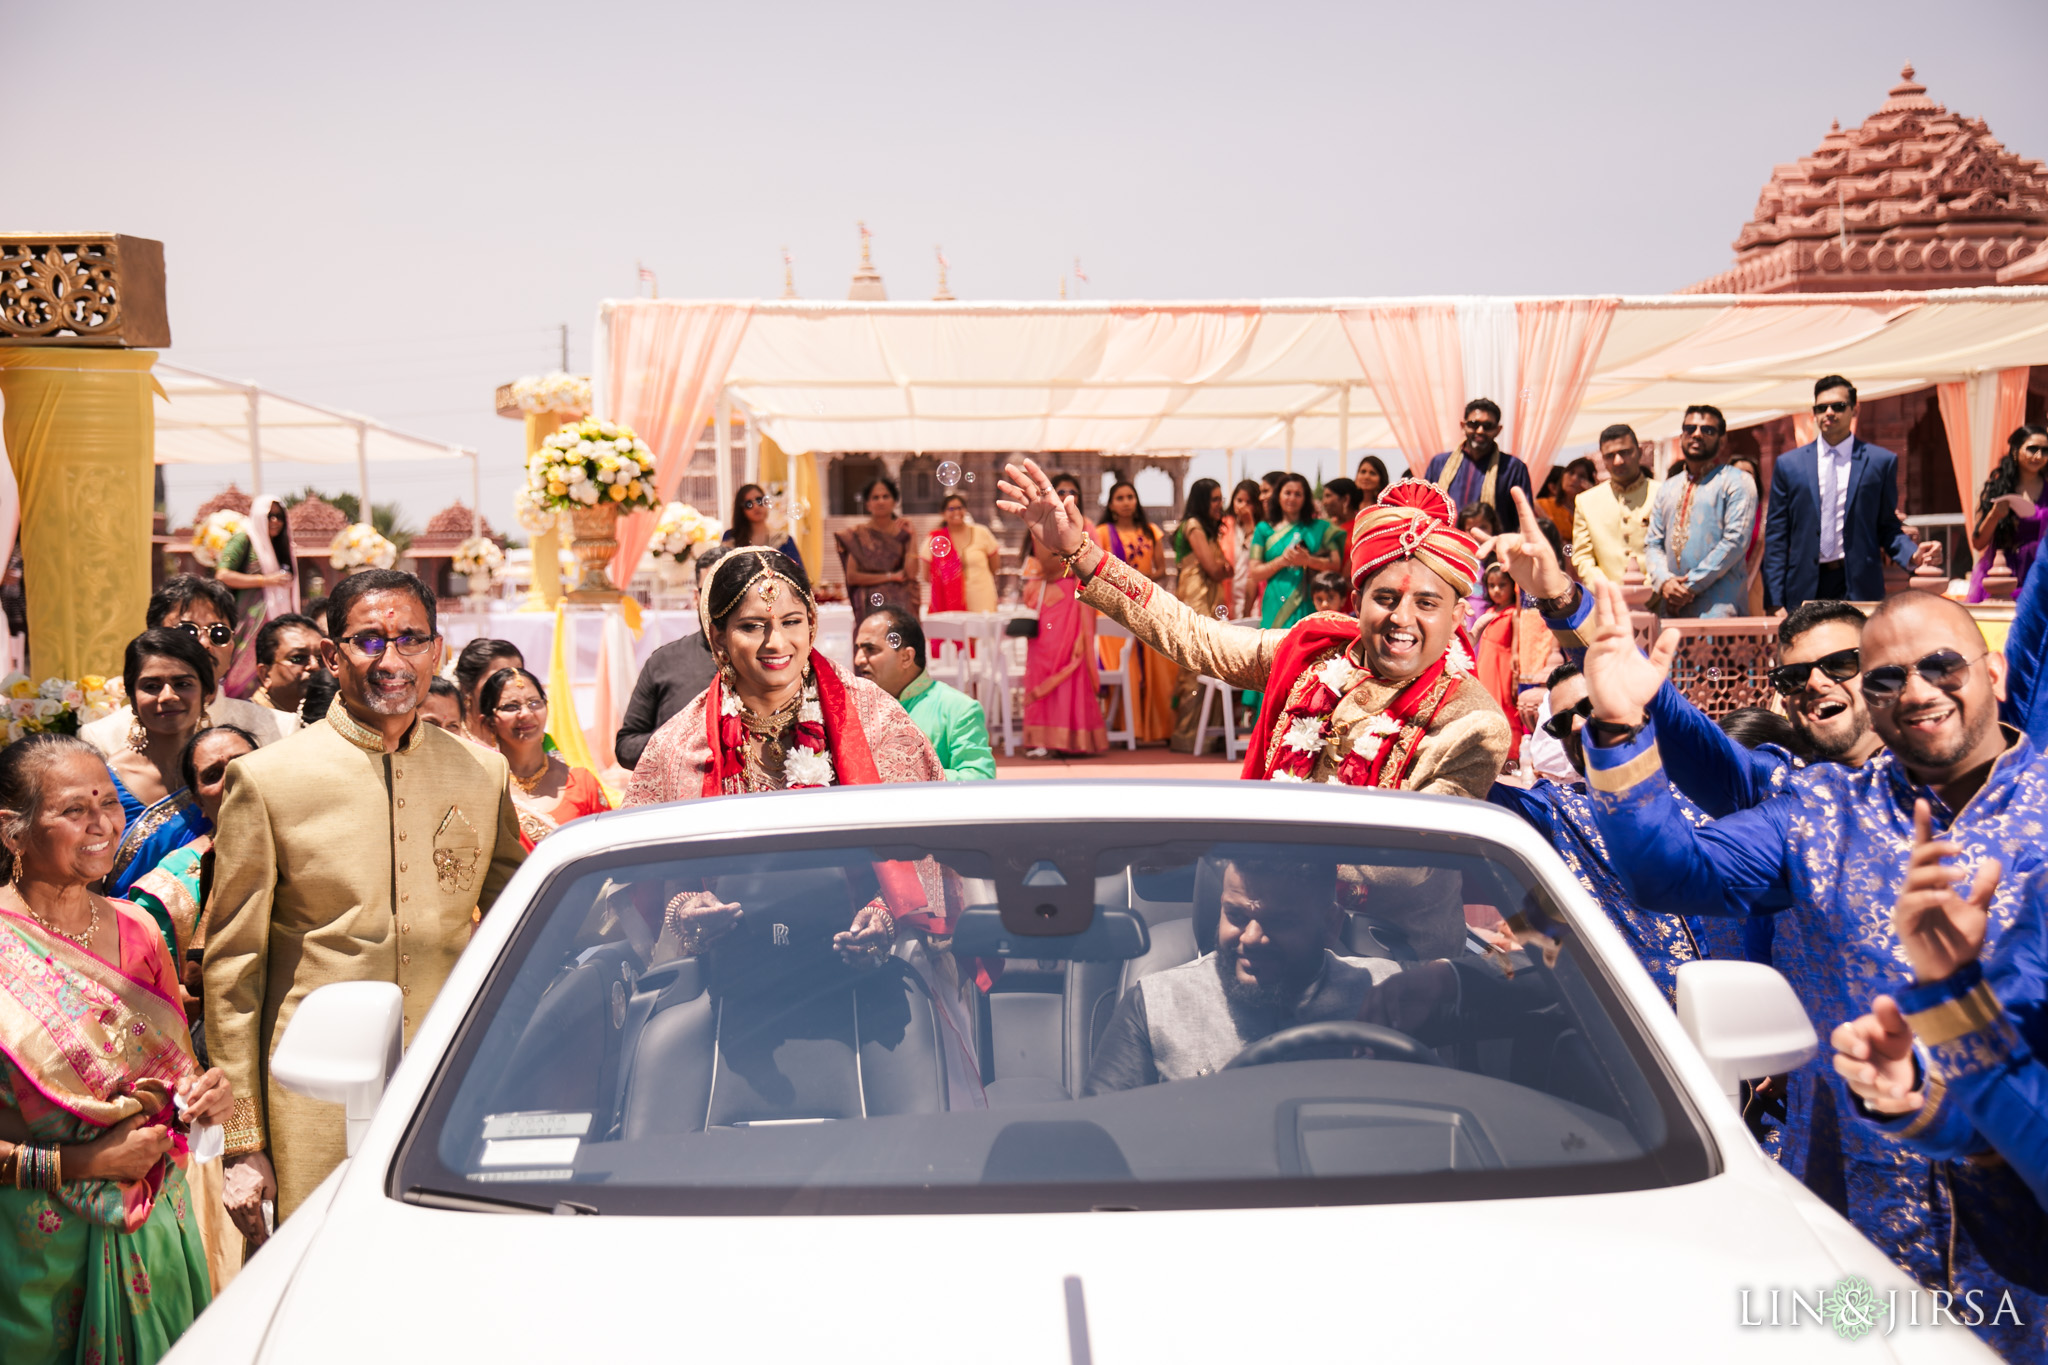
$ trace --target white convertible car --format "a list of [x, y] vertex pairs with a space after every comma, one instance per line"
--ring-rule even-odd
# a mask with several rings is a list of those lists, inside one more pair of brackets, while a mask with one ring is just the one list
[[[336, 1101], [353, 1156], [291, 1218], [175, 1349], [174, 1363], [716, 1360], [1034, 1362], [1446, 1360], [1992, 1359], [1854, 1230], [1760, 1153], [1730, 1100], [1740, 1079], [1782, 1072], [1814, 1054], [1812, 1024], [1780, 977], [1747, 962], [1688, 965], [1675, 1014], [1550, 848], [1512, 815], [1475, 802], [1318, 788], [1199, 783], [1031, 782], [839, 789], [640, 809], [574, 823], [539, 846], [488, 917], [400, 1063], [397, 987], [370, 982], [324, 988], [306, 1000], [271, 1063], [281, 1083]], [[881, 906], [895, 922], [894, 951], [841, 952], [833, 938]], [[716, 904], [714, 936], [678, 911]]]

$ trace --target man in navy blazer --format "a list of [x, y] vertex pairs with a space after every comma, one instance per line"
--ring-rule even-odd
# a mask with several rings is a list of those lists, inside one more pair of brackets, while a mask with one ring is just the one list
[[1814, 407], [1819, 439], [1777, 457], [1766, 517], [1762, 581], [1767, 611], [1790, 612], [1809, 599], [1875, 601], [1885, 597], [1883, 560], [1886, 555], [1908, 570], [1939, 555], [1938, 542], [1918, 544], [1907, 535], [1898, 515], [1897, 455], [1854, 436], [1857, 392], [1848, 379], [1833, 374], [1816, 381]]

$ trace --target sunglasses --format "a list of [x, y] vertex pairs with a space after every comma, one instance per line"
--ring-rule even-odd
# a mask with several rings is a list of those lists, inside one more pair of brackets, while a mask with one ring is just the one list
[[192, 622], [183, 622], [177, 628], [195, 639], [203, 639], [218, 647], [224, 647], [231, 643], [234, 637], [233, 627], [221, 624], [204, 627]]
[[1497, 421], [1468, 420], [1462, 424], [1464, 428], [1469, 431], [1481, 432], [1498, 430], [1500, 425]]
[[367, 632], [344, 637], [341, 642], [349, 645], [368, 658], [375, 659], [383, 655], [387, 647], [394, 648], [402, 656], [415, 657], [425, 652], [434, 643], [434, 637], [405, 634], [394, 637], [387, 637], [374, 633]]
[[769, 499], [757, 496], [743, 501], [741, 505], [744, 510], [750, 510], [754, 508], [767, 505]]
[[1721, 434], [1721, 428], [1713, 424], [1701, 423], [1682, 424], [1681, 433], [1688, 436], [1697, 435]]
[[1835, 400], [1826, 402], [1815, 402], [1812, 407], [1812, 412], [1817, 416], [1833, 413], [1838, 414], [1848, 412], [1855, 405], [1846, 401]]
[[1873, 706], [1890, 706], [1896, 702], [1911, 675], [1916, 674], [1941, 691], [1953, 694], [1962, 688], [1973, 664], [1987, 655], [1966, 658], [1953, 649], [1936, 650], [1909, 665], [1884, 665], [1869, 670], [1863, 675], [1862, 689], [1866, 702]]
[[1790, 697], [1807, 687], [1811, 672], [1817, 668], [1827, 677], [1836, 682], [1846, 682], [1860, 671], [1860, 649], [1852, 647], [1825, 655], [1814, 661], [1781, 665], [1770, 670], [1768, 677], [1775, 690], [1782, 696]]
[[1572, 733], [1574, 718], [1590, 719], [1593, 711], [1592, 703], [1589, 697], [1581, 700], [1566, 711], [1555, 714], [1542, 724], [1543, 731], [1553, 739], [1563, 740]]

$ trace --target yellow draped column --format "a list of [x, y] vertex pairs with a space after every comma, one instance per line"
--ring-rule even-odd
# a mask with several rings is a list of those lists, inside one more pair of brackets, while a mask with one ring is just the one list
[[126, 642], [142, 628], [151, 585], [154, 440], [152, 350], [0, 345], [0, 396], [6, 404], [0, 430], [19, 485], [29, 654], [36, 678], [118, 674]]
[[[563, 598], [559, 559], [561, 540], [559, 532], [552, 529], [531, 536], [532, 579], [528, 597], [521, 611], [553, 611]], [[525, 413], [525, 450], [529, 459], [547, 437], [569, 422], [580, 420], [582, 414], [563, 411]]]

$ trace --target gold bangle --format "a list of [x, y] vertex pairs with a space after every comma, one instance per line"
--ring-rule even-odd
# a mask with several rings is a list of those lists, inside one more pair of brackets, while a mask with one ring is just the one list
[[59, 1188], [63, 1182], [62, 1165], [62, 1147], [54, 1144], [50, 1147], [51, 1160], [50, 1189], [53, 1191]]

